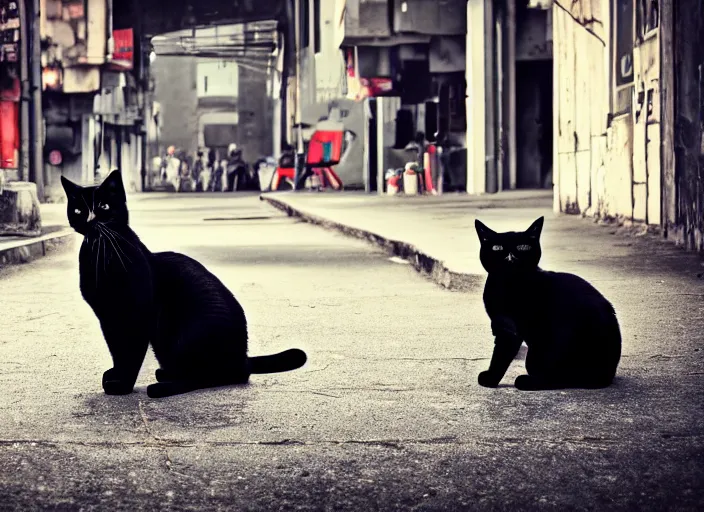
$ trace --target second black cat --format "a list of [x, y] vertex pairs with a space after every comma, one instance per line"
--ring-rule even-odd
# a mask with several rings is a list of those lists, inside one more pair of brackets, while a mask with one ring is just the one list
[[497, 387], [524, 341], [527, 346], [526, 365], [527, 375], [518, 376], [514, 385], [521, 390], [535, 390], [569, 388], [602, 388], [612, 384], [621, 355], [621, 333], [613, 306], [601, 293], [585, 280], [573, 274], [546, 271], [537, 267], [542, 254], [540, 243], [543, 220], [542, 216], [524, 232], [496, 233], [477, 219], [475, 225], [481, 243], [480, 258], [489, 275], [484, 289], [484, 302], [495, 338], [495, 344], [489, 368], [478, 376], [479, 384], [486, 387]]
[[81, 294], [98, 318], [113, 361], [113, 367], [104, 373], [102, 383], [105, 393], [113, 395], [132, 393], [140, 369], [150, 343], [161, 368], [155, 372], [157, 383], [148, 386], [147, 395], [153, 398], [175, 395], [205, 388], [246, 383], [251, 374], [283, 372], [301, 368], [308, 358], [303, 350], [293, 349], [267, 356], [248, 357], [248, 334], [245, 314], [240, 304], [222, 282], [202, 265], [188, 256], [174, 252], [151, 253], [129, 226], [125, 192], [119, 171], [113, 171], [100, 186], [80, 187], [62, 176], [61, 181], [68, 198], [68, 216], [71, 227], [84, 236], [79, 258]]

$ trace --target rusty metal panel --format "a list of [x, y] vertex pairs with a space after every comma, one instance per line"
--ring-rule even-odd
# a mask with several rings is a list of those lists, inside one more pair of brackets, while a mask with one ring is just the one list
[[364, 38], [384, 38], [392, 36], [389, 23], [388, 0], [347, 0], [344, 21], [344, 38], [345, 42], [349, 42], [355, 39]]

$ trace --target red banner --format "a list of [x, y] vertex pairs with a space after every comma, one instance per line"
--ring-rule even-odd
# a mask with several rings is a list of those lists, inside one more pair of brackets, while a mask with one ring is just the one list
[[134, 46], [133, 29], [122, 29], [113, 31], [114, 50], [113, 55], [113, 64], [117, 65], [122, 69], [133, 69]]

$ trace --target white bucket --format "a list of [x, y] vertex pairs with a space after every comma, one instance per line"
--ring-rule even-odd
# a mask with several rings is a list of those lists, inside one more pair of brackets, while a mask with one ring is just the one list
[[403, 178], [403, 183], [404, 191], [405, 195], [418, 195], [418, 178], [417, 173], [413, 172], [404, 171]]
[[276, 167], [271, 165], [261, 164], [258, 170], [260, 189], [262, 191], [269, 191], [272, 180], [273, 175], [276, 171]]

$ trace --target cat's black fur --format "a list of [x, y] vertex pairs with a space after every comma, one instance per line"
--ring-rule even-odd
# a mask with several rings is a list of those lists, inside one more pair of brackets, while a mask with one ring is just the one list
[[497, 387], [523, 342], [527, 344], [526, 369], [528, 374], [517, 377], [515, 387], [522, 390], [533, 390], [575, 388], [601, 388], [611, 385], [621, 356], [621, 333], [614, 309], [610, 302], [588, 282], [576, 275], [542, 270], [537, 266], [541, 257], [540, 236], [544, 220], [542, 216], [524, 232], [496, 233], [476, 219], [475, 226], [481, 243], [480, 258], [489, 275], [484, 290], [484, 304], [491, 321], [495, 344], [489, 368], [478, 376], [479, 384], [486, 387]]
[[282, 372], [297, 369], [305, 364], [307, 357], [303, 350], [293, 349], [269, 356], [247, 357], [248, 335], [245, 314], [240, 304], [222, 282], [202, 265], [188, 256], [173, 252], [151, 253], [129, 226], [125, 192], [119, 171], [113, 171], [100, 186], [80, 187], [62, 176], [61, 181], [68, 198], [68, 217], [71, 226], [84, 237], [79, 256], [81, 293], [98, 318], [113, 361], [113, 367], [104, 373], [102, 383], [106, 394], [131, 394], [150, 342], [160, 368], [156, 373], [157, 383], [148, 386], [147, 395], [153, 398], [169, 396], [204, 388], [246, 383], [250, 374]]

